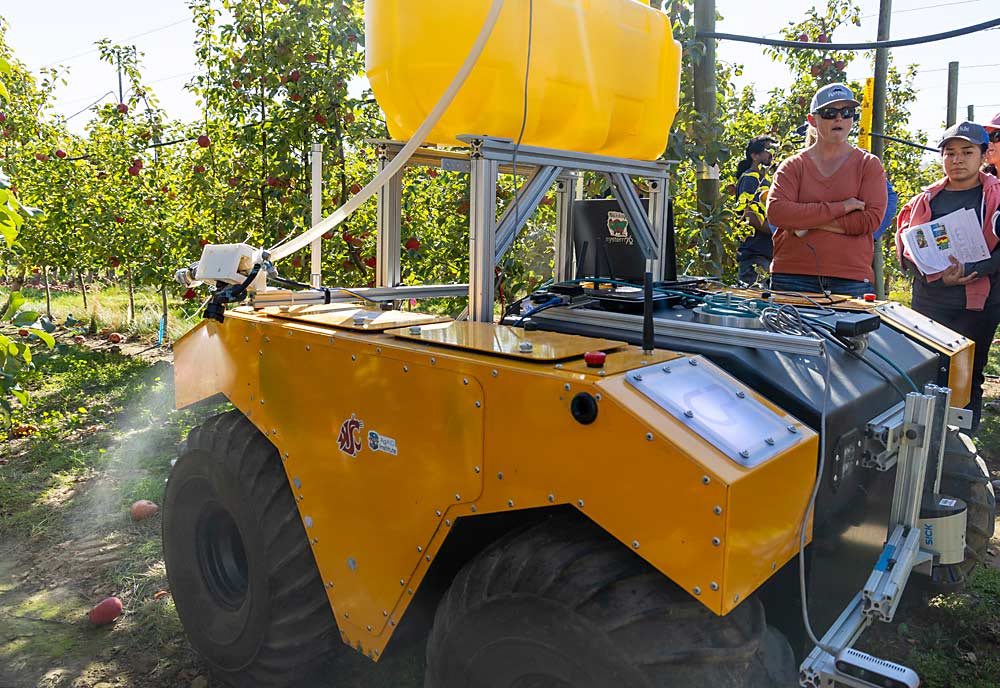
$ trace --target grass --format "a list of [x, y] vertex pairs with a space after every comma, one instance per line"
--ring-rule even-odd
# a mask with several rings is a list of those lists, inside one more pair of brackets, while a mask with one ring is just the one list
[[[51, 306], [53, 318], [56, 322], [64, 322], [68, 315], [86, 323], [94, 322], [94, 331], [102, 333], [115, 332], [136, 337], [149, 337], [157, 335], [162, 312], [160, 291], [149, 288], [138, 289], [135, 293], [135, 319], [130, 325], [127, 321], [128, 291], [124, 286], [112, 285], [101, 286], [93, 285], [88, 288], [88, 308], [84, 308], [82, 295], [78, 289], [60, 289], [51, 291]], [[190, 317], [197, 312], [197, 304], [168, 297], [167, 337], [173, 342], [198, 322], [198, 317]], [[23, 308], [45, 314], [46, 305], [44, 289], [30, 286], [20, 290], [27, 300]], [[0, 297], [5, 297], [7, 292], [0, 290]]]

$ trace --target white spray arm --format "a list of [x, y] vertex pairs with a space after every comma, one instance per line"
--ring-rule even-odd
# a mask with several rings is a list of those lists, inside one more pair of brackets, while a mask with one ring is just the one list
[[275, 262], [303, 248], [344, 221], [393, 177], [422, 144], [454, 99], [480, 57], [496, 25], [505, 0], [493, 0], [488, 16], [473, 46], [460, 69], [432, 111], [411, 138], [385, 169], [347, 202], [319, 223], [295, 238], [270, 250], [270, 261]]

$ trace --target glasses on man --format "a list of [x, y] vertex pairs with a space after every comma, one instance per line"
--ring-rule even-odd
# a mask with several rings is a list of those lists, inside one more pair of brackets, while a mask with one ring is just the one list
[[1000, 143], [1000, 130], [996, 130], [989, 134], [989, 140], [994, 143]]
[[857, 110], [855, 107], [847, 106], [842, 108], [826, 107], [820, 109], [816, 112], [822, 119], [829, 120], [835, 120], [838, 114], [844, 119], [854, 120], [857, 116]]

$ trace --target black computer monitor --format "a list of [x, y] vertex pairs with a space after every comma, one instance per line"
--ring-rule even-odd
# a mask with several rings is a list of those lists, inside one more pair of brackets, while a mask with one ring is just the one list
[[[645, 259], [639, 246], [635, 240], [627, 217], [616, 199], [588, 199], [574, 201], [572, 213], [572, 232], [577, 265], [576, 274], [578, 278], [595, 277], [642, 283], [646, 265]], [[649, 199], [642, 199], [643, 208], [648, 212]]]

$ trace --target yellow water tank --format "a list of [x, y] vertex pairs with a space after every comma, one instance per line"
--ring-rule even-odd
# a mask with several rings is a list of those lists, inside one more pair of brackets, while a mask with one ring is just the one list
[[[680, 46], [673, 38], [668, 16], [636, 0], [533, 0], [531, 53], [524, 144], [649, 161], [662, 155], [679, 102]], [[434, 107], [464, 61], [487, 16], [492, 0], [366, 0], [366, 71], [375, 95], [384, 112], [392, 138], [407, 141]], [[522, 125], [529, 28], [529, 0], [507, 0], [482, 57], [447, 112], [429, 136], [428, 143], [455, 145], [460, 134], [479, 134], [517, 139]]]

